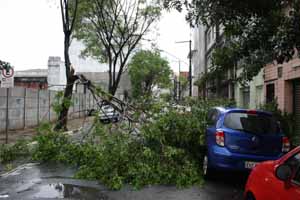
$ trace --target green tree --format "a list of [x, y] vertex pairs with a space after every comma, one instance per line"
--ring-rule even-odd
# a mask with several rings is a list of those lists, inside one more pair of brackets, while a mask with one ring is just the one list
[[77, 26], [75, 38], [83, 41], [86, 47], [82, 54], [84, 56], [91, 56], [101, 62], [108, 63], [108, 71], [109, 81], [108, 90], [110, 94], [114, 95], [118, 87], [122, 75], [127, 65], [130, 56], [142, 38], [149, 30], [152, 24], [157, 21], [160, 15], [161, 8], [158, 0], [85, 0], [80, 6], [81, 19], [77, 22], [81, 25]]
[[171, 81], [170, 77], [171, 71], [168, 61], [161, 57], [159, 52], [147, 50], [141, 50], [134, 55], [129, 65], [129, 73], [132, 85], [132, 90], [133, 88], [132, 94], [135, 98], [143, 96], [150, 96], [152, 93], [155, 86], [161, 88], [165, 88], [171, 85]]
[[0, 70], [5, 69], [6, 70], [8, 70], [13, 67], [10, 65], [10, 63], [3, 61], [0, 60]]
[[188, 14], [186, 17], [192, 25], [200, 24], [204, 24], [208, 26], [222, 24], [225, 32], [225, 39], [217, 41], [218, 43], [213, 54], [213, 71], [220, 73], [224, 70], [234, 67], [238, 61], [239, 61], [245, 72], [238, 78], [249, 81], [268, 63], [275, 61], [282, 63], [291, 60], [295, 54], [295, 50], [299, 50], [300, 46], [300, 0], [246, 0], [242, 1], [238, 0], [194, 0], [190, 1], [186, 0], [164, 0], [164, 5], [168, 8], [174, 8], [181, 10], [184, 4], [188, 9]]

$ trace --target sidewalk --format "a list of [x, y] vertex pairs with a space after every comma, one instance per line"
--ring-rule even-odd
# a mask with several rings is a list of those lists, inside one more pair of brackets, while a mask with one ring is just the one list
[[[27, 129], [19, 130], [10, 130], [8, 133], [8, 143], [13, 143], [21, 139], [30, 139], [34, 136], [37, 135], [37, 130], [36, 132], [35, 128], [25, 128]], [[76, 130], [83, 126], [84, 124], [89, 123], [93, 121], [93, 117], [86, 117], [88, 118], [84, 118], [72, 119], [68, 121], [68, 128], [71, 132], [71, 130]], [[4, 144], [5, 142], [5, 136], [6, 138], [5, 132], [1, 132], [0, 135], [0, 144]]]

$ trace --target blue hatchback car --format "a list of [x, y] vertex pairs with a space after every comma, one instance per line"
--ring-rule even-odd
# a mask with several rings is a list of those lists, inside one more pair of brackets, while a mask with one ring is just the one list
[[203, 160], [203, 172], [206, 177], [210, 174], [212, 170], [223, 170], [248, 171], [252, 169], [257, 163], [268, 160], [275, 160], [290, 150], [290, 144], [288, 138], [283, 134], [279, 123], [271, 113], [262, 111], [233, 108], [228, 109], [219, 107], [217, 107], [210, 110], [208, 114], [209, 124], [206, 130], [206, 148], [207, 150]]

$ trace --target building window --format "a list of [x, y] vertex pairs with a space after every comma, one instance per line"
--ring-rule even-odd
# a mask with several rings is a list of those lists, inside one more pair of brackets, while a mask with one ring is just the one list
[[262, 100], [263, 94], [263, 86], [256, 86], [256, 91], [255, 104], [256, 108], [259, 108], [259, 105], [260, 107], [263, 103], [263, 98]]
[[205, 34], [206, 39], [207, 49], [208, 49], [212, 46], [215, 41], [216, 37], [216, 26], [212, 26], [208, 28], [206, 32], [206, 36]]
[[216, 26], [214, 26], [212, 27], [211, 38], [212, 42], [214, 42], [216, 38]]
[[243, 88], [241, 92], [242, 92], [242, 106], [245, 108], [249, 108], [250, 100], [250, 87], [246, 87], [244, 88]]
[[206, 39], [208, 48], [209, 47], [211, 43], [211, 31], [212, 33], [211, 27], [207, 30], [206, 35]]
[[266, 87], [266, 103], [270, 103], [274, 101], [275, 97], [275, 85], [273, 84], [268, 84]]
[[277, 68], [278, 78], [282, 78], [283, 70], [282, 66]]
[[211, 56], [208, 56], [207, 59], [207, 71], [210, 72], [211, 70], [212, 64], [212, 60]]
[[225, 30], [225, 26], [222, 24], [220, 24], [219, 27], [219, 34], [222, 35], [223, 34]]

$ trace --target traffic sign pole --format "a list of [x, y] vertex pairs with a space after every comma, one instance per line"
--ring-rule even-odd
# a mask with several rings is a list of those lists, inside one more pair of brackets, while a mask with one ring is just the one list
[[8, 106], [9, 108], [9, 88], [6, 88], [6, 134], [5, 141], [7, 145], [8, 143], [8, 136], [9, 120], [9, 111]]

